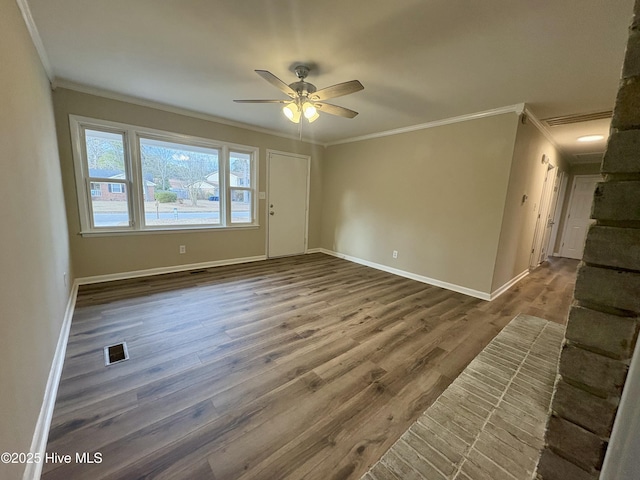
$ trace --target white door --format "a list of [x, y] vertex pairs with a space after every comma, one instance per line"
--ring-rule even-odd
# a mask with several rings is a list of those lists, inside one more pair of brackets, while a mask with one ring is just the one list
[[571, 258], [578, 259], [582, 258], [587, 231], [589, 226], [592, 222], [590, 219], [591, 208], [594, 192], [597, 182], [601, 180], [601, 177], [597, 175], [576, 175], [574, 179], [565, 227], [563, 237], [563, 241], [561, 251], [561, 256]]
[[268, 202], [267, 206], [268, 222], [268, 257], [274, 257], [301, 254], [306, 252], [307, 234], [308, 192], [310, 159], [306, 156], [300, 156], [275, 152], [268, 152]]

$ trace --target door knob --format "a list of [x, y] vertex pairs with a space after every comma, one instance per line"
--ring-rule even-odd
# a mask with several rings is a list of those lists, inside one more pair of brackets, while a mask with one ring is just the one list
[[270, 214], [272, 216], [276, 213], [272, 211], [268, 214]]

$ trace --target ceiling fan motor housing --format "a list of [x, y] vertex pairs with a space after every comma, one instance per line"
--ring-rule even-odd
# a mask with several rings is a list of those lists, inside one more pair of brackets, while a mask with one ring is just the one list
[[310, 68], [304, 65], [299, 65], [295, 67], [295, 73], [299, 80], [299, 81], [289, 84], [289, 87], [297, 93], [298, 97], [307, 96], [315, 92], [316, 92], [317, 88], [312, 84], [305, 81], [305, 77], [306, 78], [310, 70]]
[[305, 81], [305, 78], [308, 76], [310, 69], [307, 65], [299, 65], [295, 67], [294, 71], [299, 80], [299, 81], [289, 84], [289, 87], [297, 93], [298, 97], [302, 97], [307, 96], [317, 91], [317, 88], [312, 84]]
[[299, 96], [307, 96], [313, 93], [317, 90], [313, 84], [300, 80], [302, 81], [294, 82], [288, 86], [295, 91]]

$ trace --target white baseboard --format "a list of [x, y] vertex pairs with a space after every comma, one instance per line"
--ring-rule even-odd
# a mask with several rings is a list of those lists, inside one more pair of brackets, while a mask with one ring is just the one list
[[306, 254], [324, 253], [325, 253], [324, 249], [320, 248], [313, 248], [311, 249], [307, 249]]
[[493, 292], [492, 292], [490, 296], [490, 301], [495, 299], [504, 293], [514, 285], [524, 278], [529, 275], [530, 271], [527, 269], [503, 285]]
[[71, 323], [75, 307], [79, 284], [77, 280], [72, 285], [54, 355], [47, 382], [40, 412], [34, 433], [30, 450], [30, 453], [39, 454], [41, 461], [37, 463], [28, 463], [23, 474], [23, 480], [36, 480], [40, 478], [43, 465], [42, 460], [45, 454], [50, 426], [54, 410], [57, 393], [63, 367]]
[[230, 265], [260, 261], [268, 259], [265, 254], [260, 256], [246, 257], [214, 261], [154, 268], [149, 269], [102, 275], [77, 278], [79, 285], [83, 285], [118, 280], [123, 280], [141, 277], [186, 271], [207, 268]]
[[443, 281], [420, 275], [373, 262], [348, 255], [321, 248], [317, 251], [336, 257], [383, 271], [424, 283], [453, 291], [484, 300], [491, 300], [491, 294]]

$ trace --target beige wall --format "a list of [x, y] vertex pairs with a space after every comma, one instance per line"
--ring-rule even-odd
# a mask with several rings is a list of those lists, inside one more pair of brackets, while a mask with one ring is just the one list
[[[321, 181], [320, 168], [324, 147], [283, 138], [139, 105], [59, 88], [53, 93], [69, 226], [74, 265], [77, 277], [83, 277], [221, 260], [266, 255], [265, 199], [259, 201], [260, 228], [155, 234], [129, 234], [99, 237], [84, 237], [78, 234], [80, 229], [69, 127], [69, 114], [73, 114], [136, 125], [256, 147], [260, 148], [259, 177], [259, 191], [266, 191], [266, 150], [270, 149], [312, 156], [309, 223], [309, 248], [319, 247], [320, 241]], [[179, 255], [178, 245], [186, 245], [188, 253]]]
[[[567, 164], [559, 152], [530, 120], [519, 121], [511, 166], [508, 188], [497, 254], [497, 259], [492, 284], [492, 292], [497, 290], [528, 269], [539, 207], [547, 168], [541, 161], [543, 154], [550, 158], [550, 163], [560, 170], [567, 171]], [[523, 204], [522, 197], [526, 194], [528, 198]], [[553, 182], [555, 177], [551, 176], [548, 181]]]
[[[50, 90], [48, 82], [15, 0], [0, 0], [0, 162], [3, 172], [0, 251], [0, 452], [28, 452], [30, 447], [41, 405], [70, 290], [64, 283], [63, 273], [71, 274], [67, 229]], [[21, 478], [25, 466], [0, 464], [0, 479]]]
[[[337, 252], [482, 292], [490, 293], [513, 149], [518, 122], [514, 112], [495, 116], [391, 136], [328, 147], [325, 157], [323, 180], [322, 247]], [[399, 250], [398, 259], [392, 259], [392, 250]]]

